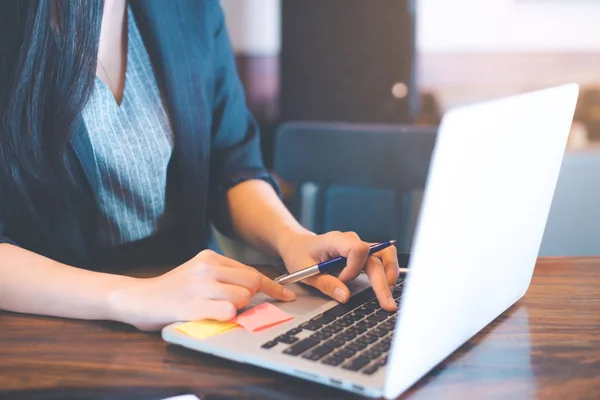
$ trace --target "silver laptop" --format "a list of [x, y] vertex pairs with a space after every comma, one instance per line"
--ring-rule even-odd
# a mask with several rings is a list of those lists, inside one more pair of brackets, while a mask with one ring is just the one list
[[[341, 305], [302, 285], [289, 286], [298, 294], [296, 302], [276, 304], [296, 318], [261, 332], [250, 332], [237, 328], [205, 340], [196, 340], [174, 329], [175, 323], [162, 331], [164, 340], [188, 348], [373, 397], [395, 398], [521, 298], [529, 287], [566, 146], [578, 95], [578, 85], [570, 84], [451, 110], [445, 115], [438, 134], [416, 232], [407, 277], [399, 281], [394, 290], [394, 297], [399, 305], [398, 313], [388, 313], [379, 307], [367, 280], [362, 275], [349, 285], [353, 294], [349, 302]], [[249, 307], [271, 300], [259, 294]]]

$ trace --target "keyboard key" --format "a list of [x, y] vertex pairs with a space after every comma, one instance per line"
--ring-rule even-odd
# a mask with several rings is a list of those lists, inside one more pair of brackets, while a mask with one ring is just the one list
[[344, 333], [350, 335], [354, 335], [354, 337], [355, 337], [363, 333], [363, 331], [355, 325], [353, 325], [341, 333]]
[[328, 339], [332, 336], [328, 333], [320, 330], [310, 336], [308, 336], [312, 339], [318, 340], [321, 341]]
[[347, 320], [352, 322], [356, 322], [364, 318], [364, 316], [359, 314], [355, 314], [354, 312], [343, 317], [342, 319]]
[[374, 365], [370, 366], [363, 371], [363, 373], [367, 375], [371, 375], [375, 373], [379, 368], [379, 366], [377, 365]]
[[353, 324], [355, 322], [348, 320], [340, 320], [338, 325], [344, 328], [345, 328]]
[[353, 350], [358, 351], [365, 349], [367, 346], [367, 344], [363, 342], [359, 342], [355, 341], [347, 345], [345, 348], [348, 348]]
[[340, 333], [335, 337], [338, 337], [345, 340], [345, 341], [349, 341], [353, 339], [357, 336], [357, 334], [356, 332], [348, 331], [344, 331]]
[[313, 321], [308, 321], [301, 325], [300, 324], [300, 328], [312, 331], [316, 331], [318, 330], [322, 327], [321, 325], [316, 323]]
[[289, 355], [296, 356], [317, 345], [320, 343], [319, 341], [311, 338], [307, 338], [300, 341], [286, 349], [283, 353]]
[[296, 342], [300, 339], [294, 336], [285, 335], [281, 335], [275, 339], [276, 341], [287, 344], [291, 344]]
[[389, 350], [390, 346], [390, 343], [383, 340], [379, 340], [381, 341], [375, 343], [374, 348], [381, 349], [385, 351]]
[[366, 319], [360, 322], [361, 325], [367, 327], [365, 328], [370, 328], [378, 324], [378, 321]]
[[384, 338], [381, 341], [381, 343], [385, 343], [388, 347], [389, 346], [391, 345], [392, 337], [390, 336], [388, 336]]
[[387, 317], [388, 316], [382, 315], [378, 315], [377, 312], [373, 314], [372, 314], [365, 319], [368, 321], [379, 322], [384, 321]]
[[385, 356], [377, 360], [374, 365], [376, 365], [380, 367], [386, 365], [388, 360], [388, 356], [386, 354]]
[[384, 329], [379, 327], [375, 327], [377, 328], [371, 330], [370, 333], [371, 333], [380, 337], [383, 337], [389, 334], [389, 330]]
[[364, 319], [366, 316], [361, 314], [357, 314], [355, 315], [356, 321], [360, 321]]
[[325, 346], [320, 346], [313, 349], [307, 353], [302, 356], [303, 358], [308, 359], [314, 361], [316, 361], [320, 359], [333, 351], [333, 348], [332, 348]]
[[302, 332], [302, 328], [298, 327], [292, 329], [287, 332], [286, 331], [286, 335], [294, 336], [295, 335], [301, 332]]
[[374, 308], [375, 309], [379, 309], [380, 307], [380, 305], [377, 299], [373, 299], [375, 300], [371, 300], [367, 305]]
[[382, 338], [381, 338], [380, 342], [383, 343], [387, 343], [385, 344], [390, 345], [392, 341], [393, 337], [393, 332], [389, 332], [387, 335]]
[[261, 348], [265, 349], [269, 349], [277, 345], [278, 343], [278, 341], [277, 340], [274, 340], [267, 342], [262, 345]]
[[345, 348], [344, 348], [333, 354], [336, 356], [341, 357], [345, 359], [349, 358], [355, 355], [356, 353], [356, 351], [351, 349]]
[[374, 297], [374, 292], [370, 289], [362, 292], [350, 298], [350, 299], [347, 303], [338, 305], [325, 312], [324, 314], [336, 317], [337, 318], [342, 316], [365, 304], [368, 301]]
[[302, 358], [313, 361], [316, 361], [318, 360], [323, 357], [318, 354], [310, 352], [307, 352], [302, 355]]
[[371, 313], [378, 309], [378, 304], [376, 305], [370, 304], [372, 303], [368, 303], [359, 308], [359, 310], [369, 313]]
[[378, 358], [383, 354], [384, 350], [380, 350], [372, 348], [368, 349], [368, 350], [361, 352], [361, 356], [365, 357], [371, 360], [374, 360]]
[[342, 363], [342, 362], [346, 359], [333, 356], [331, 357], [329, 357], [323, 360], [322, 363], [328, 365], [336, 366]]
[[352, 333], [359, 334], [358, 329], [356, 325], [353, 325], [344, 331], [344, 333]]
[[367, 327], [366, 327], [361, 323], [353, 326], [354, 329], [355, 327], [355, 331], [359, 334], [365, 333], [367, 331]]
[[331, 339], [323, 344], [326, 346], [332, 347], [333, 348], [337, 348], [342, 346], [346, 344], [346, 341], [342, 339], [335, 338]]
[[348, 370], [357, 371], [359, 370], [368, 364], [371, 360], [368, 358], [359, 356], [351, 360], [346, 364], [341, 368], [343, 368]]
[[386, 356], [387, 355], [389, 350], [387, 349], [378, 349], [377, 352], [380, 353], [377, 357], [378, 358], [382, 356]]
[[382, 310], [377, 311], [376, 310], [375, 315], [378, 315], [387, 317], [392, 315], [392, 313], [382, 309]]
[[341, 319], [338, 319], [328, 325], [327, 324], [327, 328], [334, 328], [342, 330], [345, 326], [343, 324]]
[[358, 343], [364, 343], [367, 347], [370, 343], [362, 336], [358, 336], [360, 337], [357, 337], [354, 341]]
[[379, 340], [379, 338], [378, 336], [373, 334], [370, 332], [366, 334], [360, 337], [364, 340], [368, 343], [371, 344]]
[[379, 328], [384, 329], [388, 331], [393, 331], [394, 327], [395, 329], [395, 324], [386, 320], [379, 325]]
[[341, 325], [337, 325], [331, 324], [323, 328], [325, 330], [333, 334], [337, 333], [344, 329]]
[[338, 318], [346, 314], [354, 309], [354, 307], [348, 304], [340, 304], [325, 312], [324, 314], [327, 315]]
[[326, 314], [322, 314], [310, 320], [314, 322], [323, 325], [327, 324], [335, 320], [336, 318], [337, 317], [330, 315]]

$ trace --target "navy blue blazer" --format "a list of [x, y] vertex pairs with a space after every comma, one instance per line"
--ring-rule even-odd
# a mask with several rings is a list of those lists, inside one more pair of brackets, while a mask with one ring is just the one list
[[[231, 225], [225, 194], [227, 190], [236, 184], [249, 179], [262, 179], [271, 183], [277, 190], [277, 186], [263, 165], [260, 150], [258, 128], [245, 103], [245, 95], [238, 77], [222, 11], [218, 0], [131, 0], [131, 5], [141, 34], [150, 57], [160, 90], [165, 99], [175, 138], [174, 152], [169, 166], [167, 182], [168, 200], [174, 202], [183, 259], [189, 259], [205, 247], [209, 238], [211, 221], [223, 234], [232, 234]], [[90, 140], [82, 120], [69, 143], [68, 153], [70, 169], [76, 178], [77, 186], [87, 194], [84, 201], [77, 199], [59, 215], [47, 215], [43, 221], [35, 222], [11, 216], [10, 212], [0, 218], [0, 242], [8, 242], [71, 265], [86, 267], [93, 266], [95, 257], [98, 214], [97, 199], [99, 182]]]

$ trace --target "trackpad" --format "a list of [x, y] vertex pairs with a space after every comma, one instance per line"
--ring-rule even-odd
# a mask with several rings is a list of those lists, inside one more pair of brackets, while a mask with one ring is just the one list
[[[282, 309], [292, 315], [297, 316], [301, 316], [323, 306], [328, 303], [337, 304], [330, 297], [326, 296], [316, 289], [304, 284], [293, 284], [286, 286], [296, 293], [297, 299], [291, 302], [282, 302], [274, 299], [262, 293], [258, 293], [253, 297], [248, 305], [242, 311], [267, 302], [275, 304]], [[346, 283], [352, 296], [371, 286], [366, 275], [361, 273], [355, 280]]]

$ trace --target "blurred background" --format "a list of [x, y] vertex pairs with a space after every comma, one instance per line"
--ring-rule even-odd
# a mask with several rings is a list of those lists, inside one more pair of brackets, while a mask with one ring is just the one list
[[[347, 192], [350, 182], [341, 182], [343, 189], [332, 195], [329, 181], [325, 192], [322, 184], [307, 189], [305, 180], [317, 181], [309, 178], [285, 179], [285, 168], [276, 163], [287, 156], [281, 131], [292, 121], [299, 122], [307, 142], [315, 130], [321, 136], [341, 134], [345, 131], [378, 134], [387, 129], [424, 138], [418, 153], [427, 164], [430, 150], [428, 135], [433, 135], [443, 113], [450, 107], [571, 82], [580, 83], [581, 92], [567, 152], [542, 248], [541, 255], [600, 255], [600, 22], [600, 2], [593, 0], [277, 0], [221, 0], [249, 106], [262, 128], [264, 162], [280, 177], [289, 206], [313, 229], [348, 228], [359, 231], [372, 229], [372, 236], [398, 234], [396, 220], [388, 227], [381, 216], [381, 226], [373, 228], [345, 222], [350, 214], [365, 211], [365, 204], [386, 204], [382, 187], [362, 187], [359, 191]], [[402, 203], [388, 202], [391, 208], [403, 209], [401, 220], [411, 219], [410, 213], [418, 212], [418, 206], [407, 211], [405, 197]], [[335, 200], [336, 196], [347, 199], [336, 208], [316, 203]], [[423, 166], [410, 164], [405, 167], [416, 171]], [[344, 210], [339, 217], [331, 217], [341, 206]], [[353, 204], [345, 204], [357, 196], [363, 199]], [[378, 220], [375, 212], [363, 220]], [[307, 128], [301, 122], [317, 122]], [[407, 189], [418, 189], [418, 184]]]

